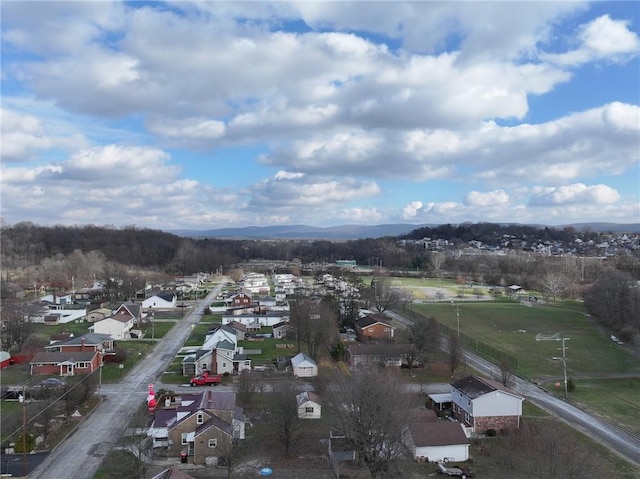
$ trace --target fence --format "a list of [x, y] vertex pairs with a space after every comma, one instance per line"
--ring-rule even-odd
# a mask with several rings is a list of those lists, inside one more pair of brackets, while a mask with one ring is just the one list
[[[459, 333], [460, 341], [465, 348], [499, 365], [507, 364], [511, 371], [516, 371], [518, 366], [518, 359], [511, 355], [494, 347], [482, 342], [475, 338]], [[402, 314], [414, 320], [428, 320], [427, 316], [410, 309], [406, 309]], [[442, 335], [447, 337], [458, 334], [457, 330], [449, 327], [439, 322], [439, 327]]]

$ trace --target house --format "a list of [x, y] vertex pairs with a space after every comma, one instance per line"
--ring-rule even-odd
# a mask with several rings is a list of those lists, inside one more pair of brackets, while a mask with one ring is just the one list
[[182, 373], [184, 376], [193, 377], [198, 375], [206, 371], [211, 371], [213, 360], [213, 351], [206, 349], [197, 349], [199, 350], [187, 352], [182, 362]]
[[113, 350], [113, 340], [107, 335], [90, 333], [76, 337], [72, 337], [66, 340], [55, 342], [45, 347], [45, 352], [38, 352], [30, 362], [31, 375], [47, 375], [55, 374], [61, 376], [71, 376], [88, 374], [96, 370], [102, 363], [104, 354]]
[[132, 330], [134, 325], [134, 317], [128, 314], [125, 314], [121, 313], [103, 319], [94, 323], [89, 329], [95, 333], [108, 335], [115, 340], [130, 339]]
[[77, 351], [84, 351], [89, 349], [108, 353], [114, 351], [114, 341], [109, 335], [92, 333], [85, 333], [85, 334], [78, 336], [69, 335], [68, 339], [54, 342], [44, 347], [45, 350], [53, 352], [58, 351], [70, 352]]
[[89, 312], [87, 315], [87, 321], [93, 323], [104, 319], [107, 317], [111, 316], [112, 313], [110, 309], [106, 308], [99, 308]]
[[408, 345], [385, 342], [374, 343], [373, 341], [368, 343], [350, 343], [347, 347], [347, 360], [351, 366], [368, 365], [379, 365], [401, 367], [408, 349]]
[[77, 352], [38, 352], [30, 362], [30, 375], [45, 375], [72, 376], [89, 374], [95, 371], [99, 368], [102, 361], [102, 353], [99, 351], [88, 350]]
[[446, 460], [459, 461], [467, 461], [469, 457], [469, 450], [470, 444], [461, 424], [457, 422], [439, 420], [433, 410], [423, 409], [417, 409], [412, 412], [412, 416], [408, 431], [404, 438], [405, 443], [415, 460], [419, 462], [437, 462]]
[[192, 458], [193, 464], [205, 465], [214, 457], [220, 458], [228, 453], [228, 445], [232, 440], [245, 438], [244, 414], [241, 408], [235, 405], [235, 392], [214, 392], [210, 390], [194, 394], [184, 394], [179, 397], [160, 399], [159, 404], [154, 413], [154, 421], [147, 434], [153, 438], [153, 447], [166, 447], [169, 457], [177, 457], [183, 452]]
[[133, 318], [133, 322], [134, 326], [140, 325], [142, 321], [145, 316], [143, 312], [140, 304], [128, 303], [124, 303], [113, 313], [113, 317], [123, 315], [129, 315]]
[[288, 322], [281, 322], [273, 325], [273, 337], [276, 339], [282, 339], [286, 337], [288, 333], [294, 329]]
[[42, 319], [45, 324], [50, 325], [65, 324], [71, 322], [76, 322], [83, 321], [86, 316], [86, 309], [65, 309], [63, 305], [50, 305], [48, 309], [43, 314]]
[[289, 314], [285, 311], [268, 311], [266, 312], [249, 312], [241, 314], [228, 314], [228, 312], [222, 315], [222, 324], [226, 325], [232, 322], [239, 322], [246, 325], [257, 323], [264, 327], [271, 327], [276, 324], [290, 320], [289, 319]]
[[378, 316], [368, 315], [360, 318], [355, 321], [356, 329], [359, 335], [372, 339], [389, 339], [394, 337], [395, 328], [389, 324], [381, 320]]
[[465, 425], [473, 429], [476, 434], [484, 433], [490, 429], [498, 431], [518, 428], [522, 411], [522, 404], [525, 398], [511, 391], [500, 383], [487, 379], [474, 376], [468, 376], [451, 383], [451, 391], [452, 411], [455, 418]]
[[[206, 336], [201, 350], [211, 350], [210, 369], [212, 373], [219, 374], [239, 372], [251, 369], [251, 360], [246, 357], [243, 353], [243, 348], [237, 346], [238, 341], [235, 329], [225, 325], [223, 325], [209, 331]], [[207, 369], [204, 363], [208, 358], [200, 359], [200, 363], [205, 368], [199, 371], [200, 372]], [[198, 362], [196, 358], [196, 366]]]
[[73, 295], [68, 292], [57, 294], [55, 292], [51, 294], [48, 294], [40, 298], [40, 302], [53, 305], [69, 305], [73, 303]]
[[250, 307], [252, 304], [252, 299], [250, 295], [243, 293], [239, 293], [234, 295], [229, 298], [231, 306], [235, 308], [240, 307]]
[[321, 406], [319, 396], [312, 392], [305, 391], [296, 396], [296, 401], [298, 409], [298, 417], [301, 419], [321, 419]]
[[312, 358], [301, 352], [292, 358], [291, 361], [293, 371], [293, 375], [297, 377], [313, 377], [317, 376], [318, 372], [317, 364]]
[[258, 299], [258, 303], [259, 307], [264, 308], [272, 308], [276, 306], [278, 301], [274, 298], [270, 296], [262, 296], [262, 297]]
[[158, 309], [175, 308], [177, 303], [177, 296], [172, 293], [165, 293], [161, 292], [147, 298], [142, 301], [142, 309]]
[[234, 321], [231, 322], [227, 324], [227, 326], [235, 330], [237, 340], [239, 341], [244, 340], [248, 330], [247, 329], [247, 325]]

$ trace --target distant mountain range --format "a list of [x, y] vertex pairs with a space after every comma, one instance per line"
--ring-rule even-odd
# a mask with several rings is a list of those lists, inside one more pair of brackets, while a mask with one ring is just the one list
[[[223, 228], [207, 230], [171, 230], [167, 232], [180, 236], [198, 238], [253, 239], [302, 239], [351, 240], [369, 238], [394, 237], [400, 236], [422, 227], [434, 227], [439, 225], [433, 224], [422, 224], [418, 225], [410, 224], [352, 225], [327, 227], [317, 227], [306, 225], [269, 226], [261, 227], [255, 226], [235, 228]], [[602, 223], [577, 223], [575, 224], [549, 226], [558, 229], [572, 226], [577, 231], [588, 231], [622, 233], [640, 233], [640, 223], [628, 224]], [[531, 225], [544, 228], [544, 225]]]

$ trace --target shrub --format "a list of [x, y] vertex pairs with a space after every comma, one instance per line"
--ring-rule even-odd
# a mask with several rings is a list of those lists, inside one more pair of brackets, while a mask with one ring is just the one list
[[573, 379], [571, 378], [570, 377], [567, 381], [567, 391], [570, 392], [574, 392], [576, 389], [576, 385]]
[[495, 437], [497, 434], [496, 430], [491, 428], [492, 429], [489, 429], [485, 432], [486, 436], [491, 437]]

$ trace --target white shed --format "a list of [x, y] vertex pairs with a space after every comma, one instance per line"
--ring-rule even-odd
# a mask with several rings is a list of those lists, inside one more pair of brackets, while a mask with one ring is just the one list
[[316, 393], [304, 391], [296, 396], [296, 400], [298, 408], [298, 417], [301, 419], [321, 419], [321, 406], [319, 398]]
[[318, 375], [318, 370], [317, 363], [313, 359], [301, 352], [292, 358], [291, 362], [294, 376], [299, 377], [314, 377]]

